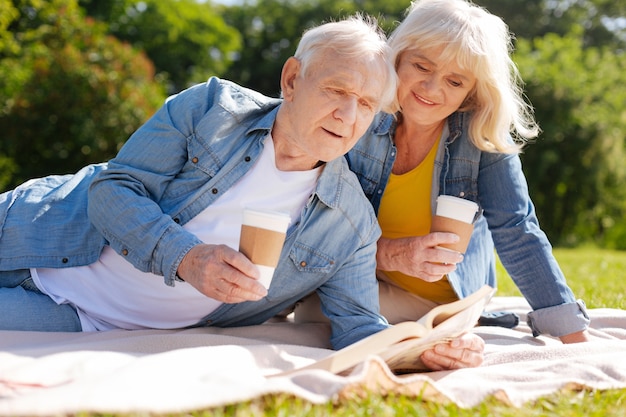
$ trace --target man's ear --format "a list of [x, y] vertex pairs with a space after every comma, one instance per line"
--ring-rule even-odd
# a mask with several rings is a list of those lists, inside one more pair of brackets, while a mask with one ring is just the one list
[[283, 66], [281, 74], [281, 83], [280, 81], [282, 96], [283, 98], [288, 101], [292, 99], [295, 86], [296, 80], [300, 72], [301, 64], [299, 60], [294, 57], [289, 57]]

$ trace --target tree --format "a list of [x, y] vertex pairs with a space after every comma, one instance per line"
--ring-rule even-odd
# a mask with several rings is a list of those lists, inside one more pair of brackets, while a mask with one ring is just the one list
[[75, 0], [54, 0], [47, 2], [35, 0], [15, 0], [13, 4], [12, 19], [0, 38], [10, 38], [17, 45], [13, 48], [3, 48], [0, 60], [0, 127], [4, 139], [0, 142], [0, 164], [8, 166], [14, 173], [9, 183], [1, 184], [7, 189], [29, 178], [54, 173], [72, 172], [89, 163], [103, 161], [113, 157], [121, 145], [162, 103], [164, 96], [162, 87], [154, 81], [154, 70], [150, 61], [130, 46], [106, 35], [104, 25], [83, 18]]
[[537, 118], [543, 130], [541, 138], [522, 156], [530, 187], [544, 229], [557, 244], [576, 244], [583, 240], [605, 239], [613, 227], [625, 228], [626, 194], [623, 185], [626, 181], [626, 142], [626, 90], [620, 87], [626, 84], [626, 56], [609, 48], [583, 47], [583, 30], [580, 28], [565, 36], [551, 34], [532, 40], [520, 40], [515, 57], [525, 81], [528, 96], [535, 107]]
[[243, 46], [236, 62], [223, 76], [234, 81], [272, 96], [279, 95], [279, 83], [281, 68], [286, 59], [293, 54], [304, 30], [331, 20], [336, 20], [353, 14], [359, 11], [377, 18], [384, 29], [390, 31], [395, 21], [400, 20], [403, 12], [409, 3], [405, 0], [363, 0], [359, 1], [337, 0], [261, 0], [257, 1], [245, 1], [241, 4], [226, 8], [223, 15], [226, 22], [238, 30], [243, 36]]
[[223, 74], [232, 62], [233, 54], [240, 49], [241, 41], [240, 34], [233, 28], [227, 25], [218, 12], [221, 8], [209, 2], [200, 3], [193, 0], [115, 0], [107, 4], [89, 0], [82, 0], [90, 12], [97, 17], [108, 19], [109, 32], [117, 38], [129, 42], [135, 47], [143, 50], [154, 63], [158, 73], [167, 78], [170, 92], [176, 92], [193, 84], [204, 81], [211, 76]]
[[549, 33], [555, 33], [563, 36], [567, 34], [574, 25], [582, 28], [583, 46], [604, 46], [623, 50], [626, 46], [626, 3], [609, 0], [476, 0], [476, 3], [486, 8], [495, 15], [502, 17], [516, 37], [530, 39], [543, 36]]
[[131, 7], [134, 2], [133, 0], [109, 0], [105, 1], [99, 0], [78, 0], [78, 5], [85, 11], [87, 15], [97, 20], [114, 26], [114, 31], [116, 28], [116, 22], [118, 22], [120, 18], [126, 14], [126, 8]]

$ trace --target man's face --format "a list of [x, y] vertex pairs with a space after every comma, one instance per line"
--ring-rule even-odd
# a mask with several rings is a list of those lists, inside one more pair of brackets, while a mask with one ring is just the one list
[[324, 58], [319, 58], [308, 67], [306, 76], [301, 72], [299, 62], [295, 59], [291, 62], [293, 79], [292, 87], [283, 88], [288, 117], [288, 129], [282, 131], [288, 138], [290, 147], [299, 151], [303, 156], [314, 163], [318, 161], [329, 161], [347, 153], [365, 132], [379, 108], [385, 82], [381, 74], [385, 74], [381, 61], [367, 58], [348, 61], [331, 51]]

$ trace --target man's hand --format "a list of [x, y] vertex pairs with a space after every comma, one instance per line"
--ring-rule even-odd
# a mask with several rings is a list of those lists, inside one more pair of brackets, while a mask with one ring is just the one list
[[267, 290], [258, 282], [259, 274], [258, 268], [243, 254], [225, 245], [217, 245], [201, 244], [192, 248], [183, 259], [178, 268], [178, 275], [203, 294], [216, 300], [226, 303], [236, 303], [246, 301], [255, 301], [261, 299], [267, 295]]
[[435, 371], [474, 367], [478, 367], [483, 363], [484, 357], [483, 355], [485, 346], [483, 339], [476, 335], [471, 333], [467, 333], [447, 343], [442, 343], [435, 346], [435, 347], [424, 352], [421, 357], [422, 362], [429, 368]]
[[428, 282], [434, 282], [439, 280], [445, 275], [456, 270], [456, 264], [463, 260], [463, 255], [457, 252], [437, 247], [438, 245], [457, 242], [459, 239], [458, 235], [452, 233], [436, 232], [421, 236], [393, 239], [380, 238], [378, 242], [377, 253], [377, 268], [383, 271], [399, 271], [409, 276], [416, 277]]

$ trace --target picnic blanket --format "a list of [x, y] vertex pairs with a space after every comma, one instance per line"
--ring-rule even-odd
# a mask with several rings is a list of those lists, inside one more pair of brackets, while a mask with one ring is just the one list
[[473, 407], [491, 395], [513, 406], [563, 390], [626, 388], [626, 311], [615, 309], [591, 309], [593, 343], [564, 345], [555, 339], [543, 336], [534, 339], [525, 323], [525, 313], [530, 310], [524, 299], [519, 297], [494, 297], [488, 309], [514, 311], [521, 316], [521, 324], [516, 328], [476, 327], [474, 331], [486, 340], [485, 364], [477, 368], [394, 376], [375, 355], [344, 377], [318, 370], [302, 372], [285, 377], [270, 377], [274, 374], [308, 364], [329, 355], [327, 325], [280, 322], [230, 329], [208, 328], [167, 331], [152, 330], [81, 333], [48, 333], [0, 331], [0, 416], [48, 416], [86, 412], [109, 413], [173, 413], [197, 410], [249, 400], [271, 393], [288, 393], [315, 403], [347, 400], [361, 395], [394, 393], [412, 395], [426, 401], [453, 402], [462, 407]]

